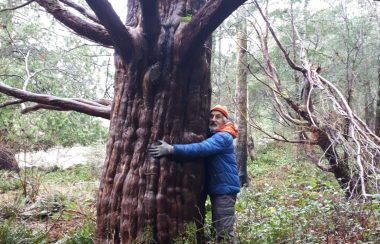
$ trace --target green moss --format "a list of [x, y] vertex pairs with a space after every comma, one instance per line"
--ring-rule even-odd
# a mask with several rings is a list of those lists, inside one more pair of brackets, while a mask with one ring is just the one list
[[192, 17], [193, 16], [183, 16], [182, 18], [181, 16], [180, 22], [183, 22], [187, 23], [191, 21]]

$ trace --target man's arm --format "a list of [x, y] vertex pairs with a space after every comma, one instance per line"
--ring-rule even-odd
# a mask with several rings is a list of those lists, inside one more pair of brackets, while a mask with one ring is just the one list
[[159, 139], [159, 145], [152, 145], [149, 149], [149, 153], [154, 157], [160, 157], [172, 154], [177, 155], [197, 157], [207, 156], [219, 153], [229, 147], [232, 142], [233, 138], [229, 133], [224, 132], [220, 132], [215, 134], [211, 137], [199, 143], [183, 144], [177, 144], [171, 145]]
[[183, 144], [173, 144], [173, 152], [175, 155], [190, 156], [207, 156], [217, 154], [221, 152], [227, 148], [232, 142], [232, 136], [227, 133], [220, 132], [220, 133], [215, 134], [211, 137], [199, 143]]

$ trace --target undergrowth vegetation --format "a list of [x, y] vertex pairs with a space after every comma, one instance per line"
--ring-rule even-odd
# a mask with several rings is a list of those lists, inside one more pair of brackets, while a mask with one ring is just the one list
[[19, 177], [15, 173], [4, 170], [0, 170], [0, 194], [3, 193], [14, 190], [21, 189], [22, 186]]
[[[95, 164], [88, 164], [86, 165], [77, 165], [65, 170], [57, 168], [44, 169], [30, 168], [21, 170], [19, 173], [7, 172], [2, 172], [2, 177], [0, 181], [0, 227], [0, 244], [17, 243], [65, 243], [69, 244], [74, 243], [93, 243], [94, 238], [95, 218], [95, 198], [100, 176], [100, 168]], [[7, 184], [3, 183], [10, 179]]]
[[[240, 243], [380, 243], [380, 198], [365, 202], [354, 199], [347, 200], [332, 174], [321, 171], [302, 156], [302, 150], [298, 150], [293, 146], [278, 144], [271, 144], [257, 149], [258, 160], [249, 163], [250, 186], [242, 190], [238, 197], [236, 208], [236, 235]], [[47, 170], [37, 169], [26, 169], [18, 173], [0, 172], [0, 243], [93, 243], [95, 226], [95, 207], [96, 193], [100, 177], [100, 170], [97, 164], [76, 165], [66, 170], [55, 168]], [[176, 239], [174, 243], [194, 243], [196, 239], [196, 225], [189, 224], [183, 234]], [[207, 239], [213, 243], [209, 201], [206, 205], [207, 212], [205, 232]], [[31, 184], [37, 185], [39, 189], [32, 192]], [[151, 239], [147, 233], [143, 239]], [[26, 186], [26, 195], [22, 186]]]
[[[347, 200], [342, 190], [331, 173], [322, 172], [299, 153], [295, 153], [294, 148], [290, 146], [280, 145], [271, 145], [258, 151], [258, 159], [254, 162], [250, 162], [249, 167], [251, 182], [250, 186], [241, 191], [236, 207], [237, 217], [236, 229], [241, 243], [380, 243], [380, 197], [364, 203], [355, 199]], [[296, 159], [293, 155], [298, 155]]]

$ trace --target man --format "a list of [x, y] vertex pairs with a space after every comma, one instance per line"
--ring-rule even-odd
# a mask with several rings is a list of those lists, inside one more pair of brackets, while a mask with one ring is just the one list
[[236, 200], [236, 196], [240, 189], [239, 179], [233, 144], [233, 140], [237, 135], [237, 131], [233, 124], [229, 119], [228, 111], [226, 107], [221, 105], [217, 105], [210, 110], [209, 126], [210, 132], [209, 138], [199, 143], [185, 144], [178, 144], [170, 145], [163, 141], [159, 141], [160, 145], [153, 146], [148, 150], [153, 157], [159, 157], [171, 154], [185, 156], [193, 156], [205, 157], [206, 169], [206, 190], [211, 199], [212, 211], [212, 222], [217, 234], [218, 241], [225, 240], [236, 242], [233, 229], [234, 221], [234, 208]]

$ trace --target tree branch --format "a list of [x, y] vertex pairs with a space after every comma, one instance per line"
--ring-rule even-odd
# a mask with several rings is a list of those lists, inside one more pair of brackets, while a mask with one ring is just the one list
[[72, 100], [86, 104], [94, 106], [101, 106], [99, 107], [107, 106], [111, 106], [112, 102], [111, 100], [104, 99], [100, 99], [92, 101], [81, 98], [73, 98]]
[[5, 94], [25, 101], [29, 101], [38, 103], [54, 107], [60, 108], [63, 110], [71, 110], [87, 114], [93, 116], [105, 118], [110, 120], [110, 113], [111, 109], [110, 106], [104, 106], [100, 104], [94, 105], [77, 101], [72, 99], [56, 97], [54, 96], [38, 94], [11, 87], [0, 82], [0, 92]]
[[18, 9], [26, 6], [30, 4], [36, 0], [30, 0], [25, 3], [14, 7], [2, 9], [1, 8], [0, 13], [6, 11], [10, 11]]
[[302, 71], [300, 72], [305, 73], [306, 71], [305, 69], [297, 65], [293, 62], [289, 56], [289, 52], [285, 50], [285, 49], [280, 42], [277, 37], [269, 21], [263, 12], [256, 0], [254, 0], [254, 3], [255, 5], [258, 9], [262, 17], [266, 23], [275, 41], [280, 49], [284, 55], [290, 67], [294, 69], [295, 70]]
[[305, 153], [308, 158], [311, 159], [311, 160], [314, 164], [315, 165], [321, 170], [325, 172], [333, 172], [333, 168], [331, 166], [325, 165], [321, 163], [321, 159], [316, 157], [316, 155], [314, 153], [306, 151]]
[[82, 6], [81, 5], [74, 2], [70, 0], [58, 0], [61, 2], [70, 7], [71, 7], [80, 13], [84, 16], [97, 23], [99, 23], [99, 21], [97, 17], [92, 13], [90, 12]]
[[42, 104], [37, 104], [25, 108], [21, 110], [21, 113], [24, 114], [29, 113], [35, 111], [37, 111], [41, 109], [51, 110], [62, 111], [68, 111], [71, 109], [64, 109], [60, 107], [53, 106]]
[[144, 37], [149, 41], [155, 42], [156, 38], [157, 39], [160, 32], [160, 20], [158, 11], [158, 7], [157, 0], [140, 0], [141, 10], [141, 25], [143, 32]]
[[1, 104], [0, 103], [0, 108], [2, 108], [13, 105], [19, 104], [24, 102], [26, 101], [19, 99], [15, 99], [17, 100], [12, 100], [5, 102]]
[[85, 38], [100, 44], [107, 46], [112, 46], [113, 44], [108, 32], [104, 28], [104, 27], [100, 25], [95, 23], [91, 23], [80, 18], [66, 9], [56, 0], [36, 0], [36, 2], [55, 18], [67, 27], [71, 29], [76, 33], [81, 36]]
[[203, 7], [193, 16], [191, 21], [183, 27], [182, 31], [177, 34], [175, 38], [176, 52], [177, 58], [180, 60], [185, 60], [196, 50], [204, 46], [203, 44], [215, 29], [235, 10], [247, 0], [214, 0], [212, 1], [207, 1]]
[[98, 18], [100, 22], [107, 30], [114, 44], [115, 49], [124, 60], [124, 61], [128, 62], [133, 55], [134, 45], [134, 39], [126, 27], [122, 22], [112, 7], [110, 3], [106, 0], [85, 0], [95, 13]]

